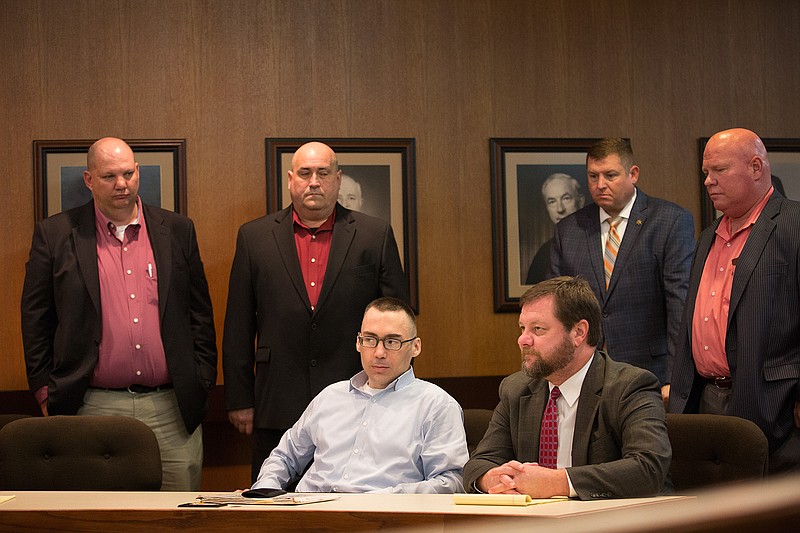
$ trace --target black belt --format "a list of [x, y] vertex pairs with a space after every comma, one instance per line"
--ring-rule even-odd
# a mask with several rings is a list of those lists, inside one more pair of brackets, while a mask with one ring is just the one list
[[173, 389], [173, 384], [171, 383], [155, 386], [148, 386], [136, 384], [133, 384], [127, 387], [121, 388], [113, 388], [91, 387], [100, 390], [120, 392], [126, 391], [132, 394], [136, 394], [149, 393]]
[[732, 377], [706, 377], [704, 378], [707, 383], [712, 384], [721, 389], [732, 389]]

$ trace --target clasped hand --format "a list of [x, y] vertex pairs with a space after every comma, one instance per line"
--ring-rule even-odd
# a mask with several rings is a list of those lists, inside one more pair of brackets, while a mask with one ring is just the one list
[[569, 487], [565, 469], [551, 469], [542, 467], [535, 463], [521, 463], [517, 461], [510, 461], [502, 465], [494, 468], [485, 473], [478, 481], [478, 487], [481, 491], [492, 494], [527, 494], [534, 498], [549, 498], [555, 496], [569, 496]]

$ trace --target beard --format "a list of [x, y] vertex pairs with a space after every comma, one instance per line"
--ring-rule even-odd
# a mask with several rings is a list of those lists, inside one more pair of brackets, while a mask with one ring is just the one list
[[[574, 345], [570, 342], [569, 338], [565, 335], [561, 343], [544, 357], [540, 351], [536, 350], [532, 347], [523, 347], [521, 351], [522, 357], [522, 371], [528, 376], [535, 379], [547, 378], [549, 376], [567, 366], [573, 359], [576, 350]], [[525, 364], [527, 359], [531, 359], [529, 364]]]

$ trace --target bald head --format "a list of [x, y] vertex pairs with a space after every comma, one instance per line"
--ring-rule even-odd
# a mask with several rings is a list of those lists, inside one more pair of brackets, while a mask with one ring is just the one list
[[83, 175], [85, 185], [91, 190], [93, 199], [97, 208], [117, 226], [125, 225], [131, 222], [136, 218], [138, 211], [137, 204], [139, 185], [139, 167], [135, 160], [133, 152], [129, 145], [119, 138], [108, 137], [96, 141], [90, 148], [87, 155], [87, 169]]
[[125, 158], [129, 157], [133, 160], [133, 152], [129, 145], [121, 139], [113, 137], [106, 137], [98, 140], [90, 146], [87, 155], [87, 166], [90, 171], [96, 169], [99, 161], [111, 158]]
[[341, 172], [338, 167], [338, 162], [335, 154], [330, 147], [320, 142], [310, 142], [301, 146], [294, 154], [292, 160], [292, 169], [288, 171], [289, 190], [293, 207], [302, 222], [311, 228], [321, 226], [334, 210], [337, 200], [341, 183]]
[[298, 163], [306, 158], [326, 159], [332, 171], [338, 171], [338, 163], [335, 152], [327, 145], [318, 141], [313, 141], [301, 145], [292, 157], [292, 166], [293, 170], [298, 169]]
[[719, 132], [710, 138], [706, 145], [703, 156], [703, 172], [705, 176], [704, 184], [715, 207], [733, 219], [745, 219], [771, 187], [771, 173], [767, 152], [761, 139], [752, 131], [740, 127]]

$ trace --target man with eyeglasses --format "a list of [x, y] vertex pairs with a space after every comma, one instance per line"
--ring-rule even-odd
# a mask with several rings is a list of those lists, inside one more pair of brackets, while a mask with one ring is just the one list
[[408, 300], [408, 290], [392, 228], [387, 221], [348, 209], [337, 202], [343, 176], [336, 155], [330, 147], [320, 141], [302, 144], [293, 156], [287, 179], [291, 206], [244, 224], [239, 230], [230, 278], [222, 347], [225, 388], [225, 405], [230, 422], [242, 433], [253, 436], [252, 483], [265, 459], [315, 396], [328, 385], [348, 378], [360, 369], [358, 355], [353, 346], [353, 335], [358, 331], [365, 306], [376, 298], [387, 295]]
[[462, 410], [453, 398], [436, 385], [416, 379], [410, 361], [421, 353], [421, 339], [417, 336], [415, 318], [412, 309], [403, 301], [392, 297], [381, 297], [367, 305], [356, 344], [364, 369], [349, 380], [336, 383], [323, 390], [310, 404], [295, 425], [284, 434], [279, 444], [264, 462], [253, 488], [285, 488], [302, 476], [297, 486], [298, 492], [380, 492], [403, 493], [450, 493], [462, 491], [462, 468], [468, 457]]

